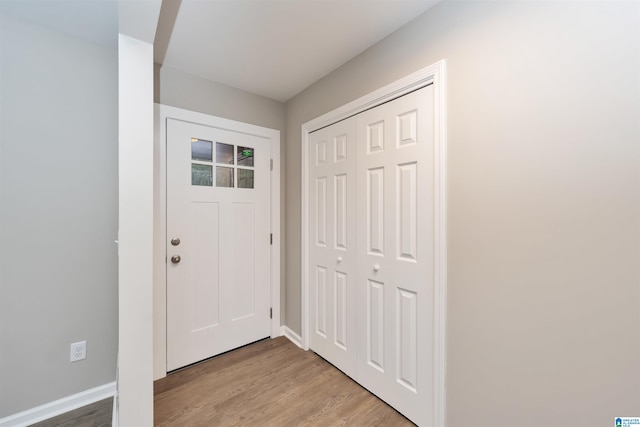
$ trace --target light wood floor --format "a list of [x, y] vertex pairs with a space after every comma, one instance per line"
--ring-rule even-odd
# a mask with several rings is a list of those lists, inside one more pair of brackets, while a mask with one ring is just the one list
[[55, 417], [32, 425], [29, 427], [110, 427], [112, 424], [113, 398], [108, 398]]
[[156, 426], [276, 426], [280, 427], [291, 426], [414, 426], [411, 422], [314, 353], [301, 350], [284, 337], [261, 341], [169, 375], [154, 384], [155, 403], [154, 412]]

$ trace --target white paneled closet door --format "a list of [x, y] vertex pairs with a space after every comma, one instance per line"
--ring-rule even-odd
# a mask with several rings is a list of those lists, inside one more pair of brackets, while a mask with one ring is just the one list
[[432, 85], [421, 89], [309, 134], [308, 161], [308, 221], [309, 347], [420, 426], [433, 425], [434, 379], [434, 177], [434, 97]]
[[311, 323], [309, 344], [312, 349], [351, 377], [355, 377], [356, 357], [356, 205], [355, 197], [356, 179], [355, 175], [356, 161], [355, 120], [346, 120], [310, 134], [309, 174], [309, 270], [310, 314]]
[[434, 310], [434, 109], [433, 87], [429, 86], [362, 113], [357, 118], [357, 143], [358, 291], [358, 332], [357, 381], [416, 423], [422, 426], [432, 425], [433, 416], [434, 375], [433, 370]]

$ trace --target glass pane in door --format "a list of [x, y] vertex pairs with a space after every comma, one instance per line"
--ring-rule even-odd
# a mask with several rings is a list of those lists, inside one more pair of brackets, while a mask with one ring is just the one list
[[212, 142], [195, 138], [191, 138], [191, 146], [192, 160], [210, 162], [212, 161]]
[[234, 187], [234, 168], [216, 166], [216, 187]]
[[254, 148], [238, 146], [237, 149], [237, 164], [241, 166], [254, 167]]
[[254, 170], [248, 169], [243, 169], [237, 168], [237, 176], [238, 188], [254, 188]]
[[234, 165], [234, 147], [233, 145], [216, 142], [216, 162], [223, 164], [229, 164]]
[[212, 165], [206, 165], [198, 164], [192, 163], [192, 185], [203, 186], [212, 186], [213, 180]]

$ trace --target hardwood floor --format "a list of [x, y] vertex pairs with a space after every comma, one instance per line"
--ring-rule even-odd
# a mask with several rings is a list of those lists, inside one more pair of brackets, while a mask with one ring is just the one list
[[55, 417], [32, 425], [29, 427], [110, 427], [112, 424], [113, 402], [113, 398], [108, 398]]
[[301, 350], [284, 337], [261, 341], [171, 374], [154, 383], [154, 408], [155, 426], [321, 426], [325, 427], [342, 425], [353, 426], [413, 426], [411, 422], [314, 353]]

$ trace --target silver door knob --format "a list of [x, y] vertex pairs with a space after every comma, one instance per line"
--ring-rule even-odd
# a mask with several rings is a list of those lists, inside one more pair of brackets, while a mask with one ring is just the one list
[[175, 255], [171, 257], [171, 262], [175, 264], [179, 263], [181, 261], [181, 257], [179, 255]]
[[178, 246], [180, 243], [181, 242], [179, 238], [175, 237], [170, 240], [172, 241], [170, 241], [173, 246]]
[[337, 257], [337, 261], [338, 263], [342, 262], [343, 258], [341, 257]]
[[380, 266], [378, 264], [374, 264], [376, 265], [373, 265], [373, 271], [377, 272], [378, 270], [379, 272]]

